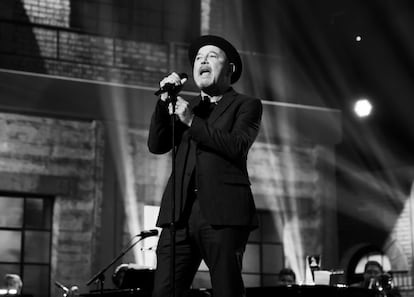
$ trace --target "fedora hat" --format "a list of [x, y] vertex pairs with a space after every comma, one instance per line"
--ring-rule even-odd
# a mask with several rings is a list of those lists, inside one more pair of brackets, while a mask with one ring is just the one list
[[213, 45], [218, 47], [225, 52], [229, 62], [235, 64], [235, 70], [232, 74], [231, 79], [232, 84], [238, 81], [241, 75], [242, 71], [242, 63], [241, 58], [238, 52], [234, 46], [229, 42], [223, 38], [218, 36], [212, 35], [203, 35], [198, 38], [191, 43], [188, 53], [191, 65], [194, 66], [194, 61], [199, 49], [204, 46], [209, 45]]

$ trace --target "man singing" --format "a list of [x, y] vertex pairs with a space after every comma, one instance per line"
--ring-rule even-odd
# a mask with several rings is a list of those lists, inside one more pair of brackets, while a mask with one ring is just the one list
[[[214, 297], [240, 297], [246, 295], [241, 274], [243, 255], [250, 231], [257, 227], [256, 211], [246, 165], [248, 152], [258, 134], [262, 115], [262, 105], [259, 99], [237, 93], [231, 86], [240, 78], [242, 71], [242, 62], [238, 52], [231, 43], [221, 37], [210, 35], [200, 37], [191, 44], [189, 50], [189, 57], [193, 70], [193, 78], [200, 91], [199, 95], [187, 101], [178, 95], [175, 110], [175, 144], [176, 148], [175, 171], [175, 195], [171, 192], [173, 179], [169, 179], [162, 200], [157, 226], [163, 227], [157, 249], [157, 267], [153, 293], [153, 297], [170, 297], [172, 285], [170, 275], [171, 251], [170, 247], [171, 199], [175, 197], [175, 228], [176, 232], [175, 245], [175, 297], [183, 296], [189, 289], [200, 263], [204, 260], [209, 269]], [[148, 142], [149, 151], [156, 154], [163, 154], [172, 150], [172, 130], [171, 116], [173, 108], [166, 92], [160, 96], [151, 119]], [[176, 73], [172, 73], [160, 81], [161, 91], [167, 85], [180, 87], [183, 79]]]

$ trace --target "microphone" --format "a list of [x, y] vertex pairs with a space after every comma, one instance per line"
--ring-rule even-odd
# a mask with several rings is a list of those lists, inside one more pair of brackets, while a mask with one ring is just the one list
[[170, 83], [166, 83], [163, 87], [158, 89], [154, 94], [157, 96], [158, 96], [163, 93], [168, 92], [168, 93], [173, 92], [178, 93], [181, 89], [183, 85], [187, 80], [188, 79], [188, 75], [185, 73], [182, 73], [178, 74], [181, 80], [181, 84], [177, 86], [177, 85]]
[[150, 230], [145, 230], [135, 236], [137, 237], [141, 237], [142, 239], [145, 238], [155, 236], [159, 235], [158, 234], [158, 230], [156, 229], [152, 229]]
[[375, 278], [370, 278], [369, 284], [368, 285], [368, 289], [373, 289], [375, 288], [375, 284], [376, 280]]
[[55, 281], [55, 285], [64, 291], [65, 293], [69, 292], [69, 289], [60, 283], [61, 282]]

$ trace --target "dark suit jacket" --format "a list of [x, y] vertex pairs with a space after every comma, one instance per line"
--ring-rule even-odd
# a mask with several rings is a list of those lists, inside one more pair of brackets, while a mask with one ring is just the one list
[[[252, 194], [246, 164], [248, 152], [258, 134], [262, 113], [262, 105], [260, 100], [236, 93], [233, 89], [228, 89], [206, 121], [197, 115], [197, 109], [201, 100], [200, 95], [189, 100], [190, 106], [194, 111], [195, 115], [191, 127], [186, 126], [177, 120], [175, 127], [176, 162], [175, 213], [175, 220], [179, 220], [187, 200], [189, 184], [194, 165], [196, 169], [197, 198], [204, 218], [212, 225], [251, 226], [253, 227], [257, 225], [255, 206]], [[152, 116], [148, 141], [149, 150], [153, 153], [158, 154], [166, 153], [172, 149], [171, 121], [166, 102], [159, 100]], [[171, 212], [172, 182], [170, 177], [162, 199], [157, 226], [165, 226], [171, 222]]]

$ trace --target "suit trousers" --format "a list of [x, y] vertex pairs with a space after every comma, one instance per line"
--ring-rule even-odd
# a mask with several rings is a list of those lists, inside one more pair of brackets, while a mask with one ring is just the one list
[[[207, 223], [201, 214], [199, 202], [195, 199], [186, 225], [182, 227], [177, 227], [175, 245], [176, 254], [175, 263], [175, 296], [178, 297], [186, 296], [190, 288], [194, 277], [202, 260], [204, 260], [209, 269], [211, 280], [213, 295], [215, 297], [240, 297], [245, 296], [245, 290], [241, 274], [242, 268], [242, 260], [250, 229], [243, 226], [212, 226]], [[157, 268], [155, 273], [154, 282], [153, 297], [167, 297], [172, 296], [171, 292], [170, 277], [170, 262], [171, 258], [170, 245], [170, 230], [166, 228], [161, 232], [157, 248]]]

